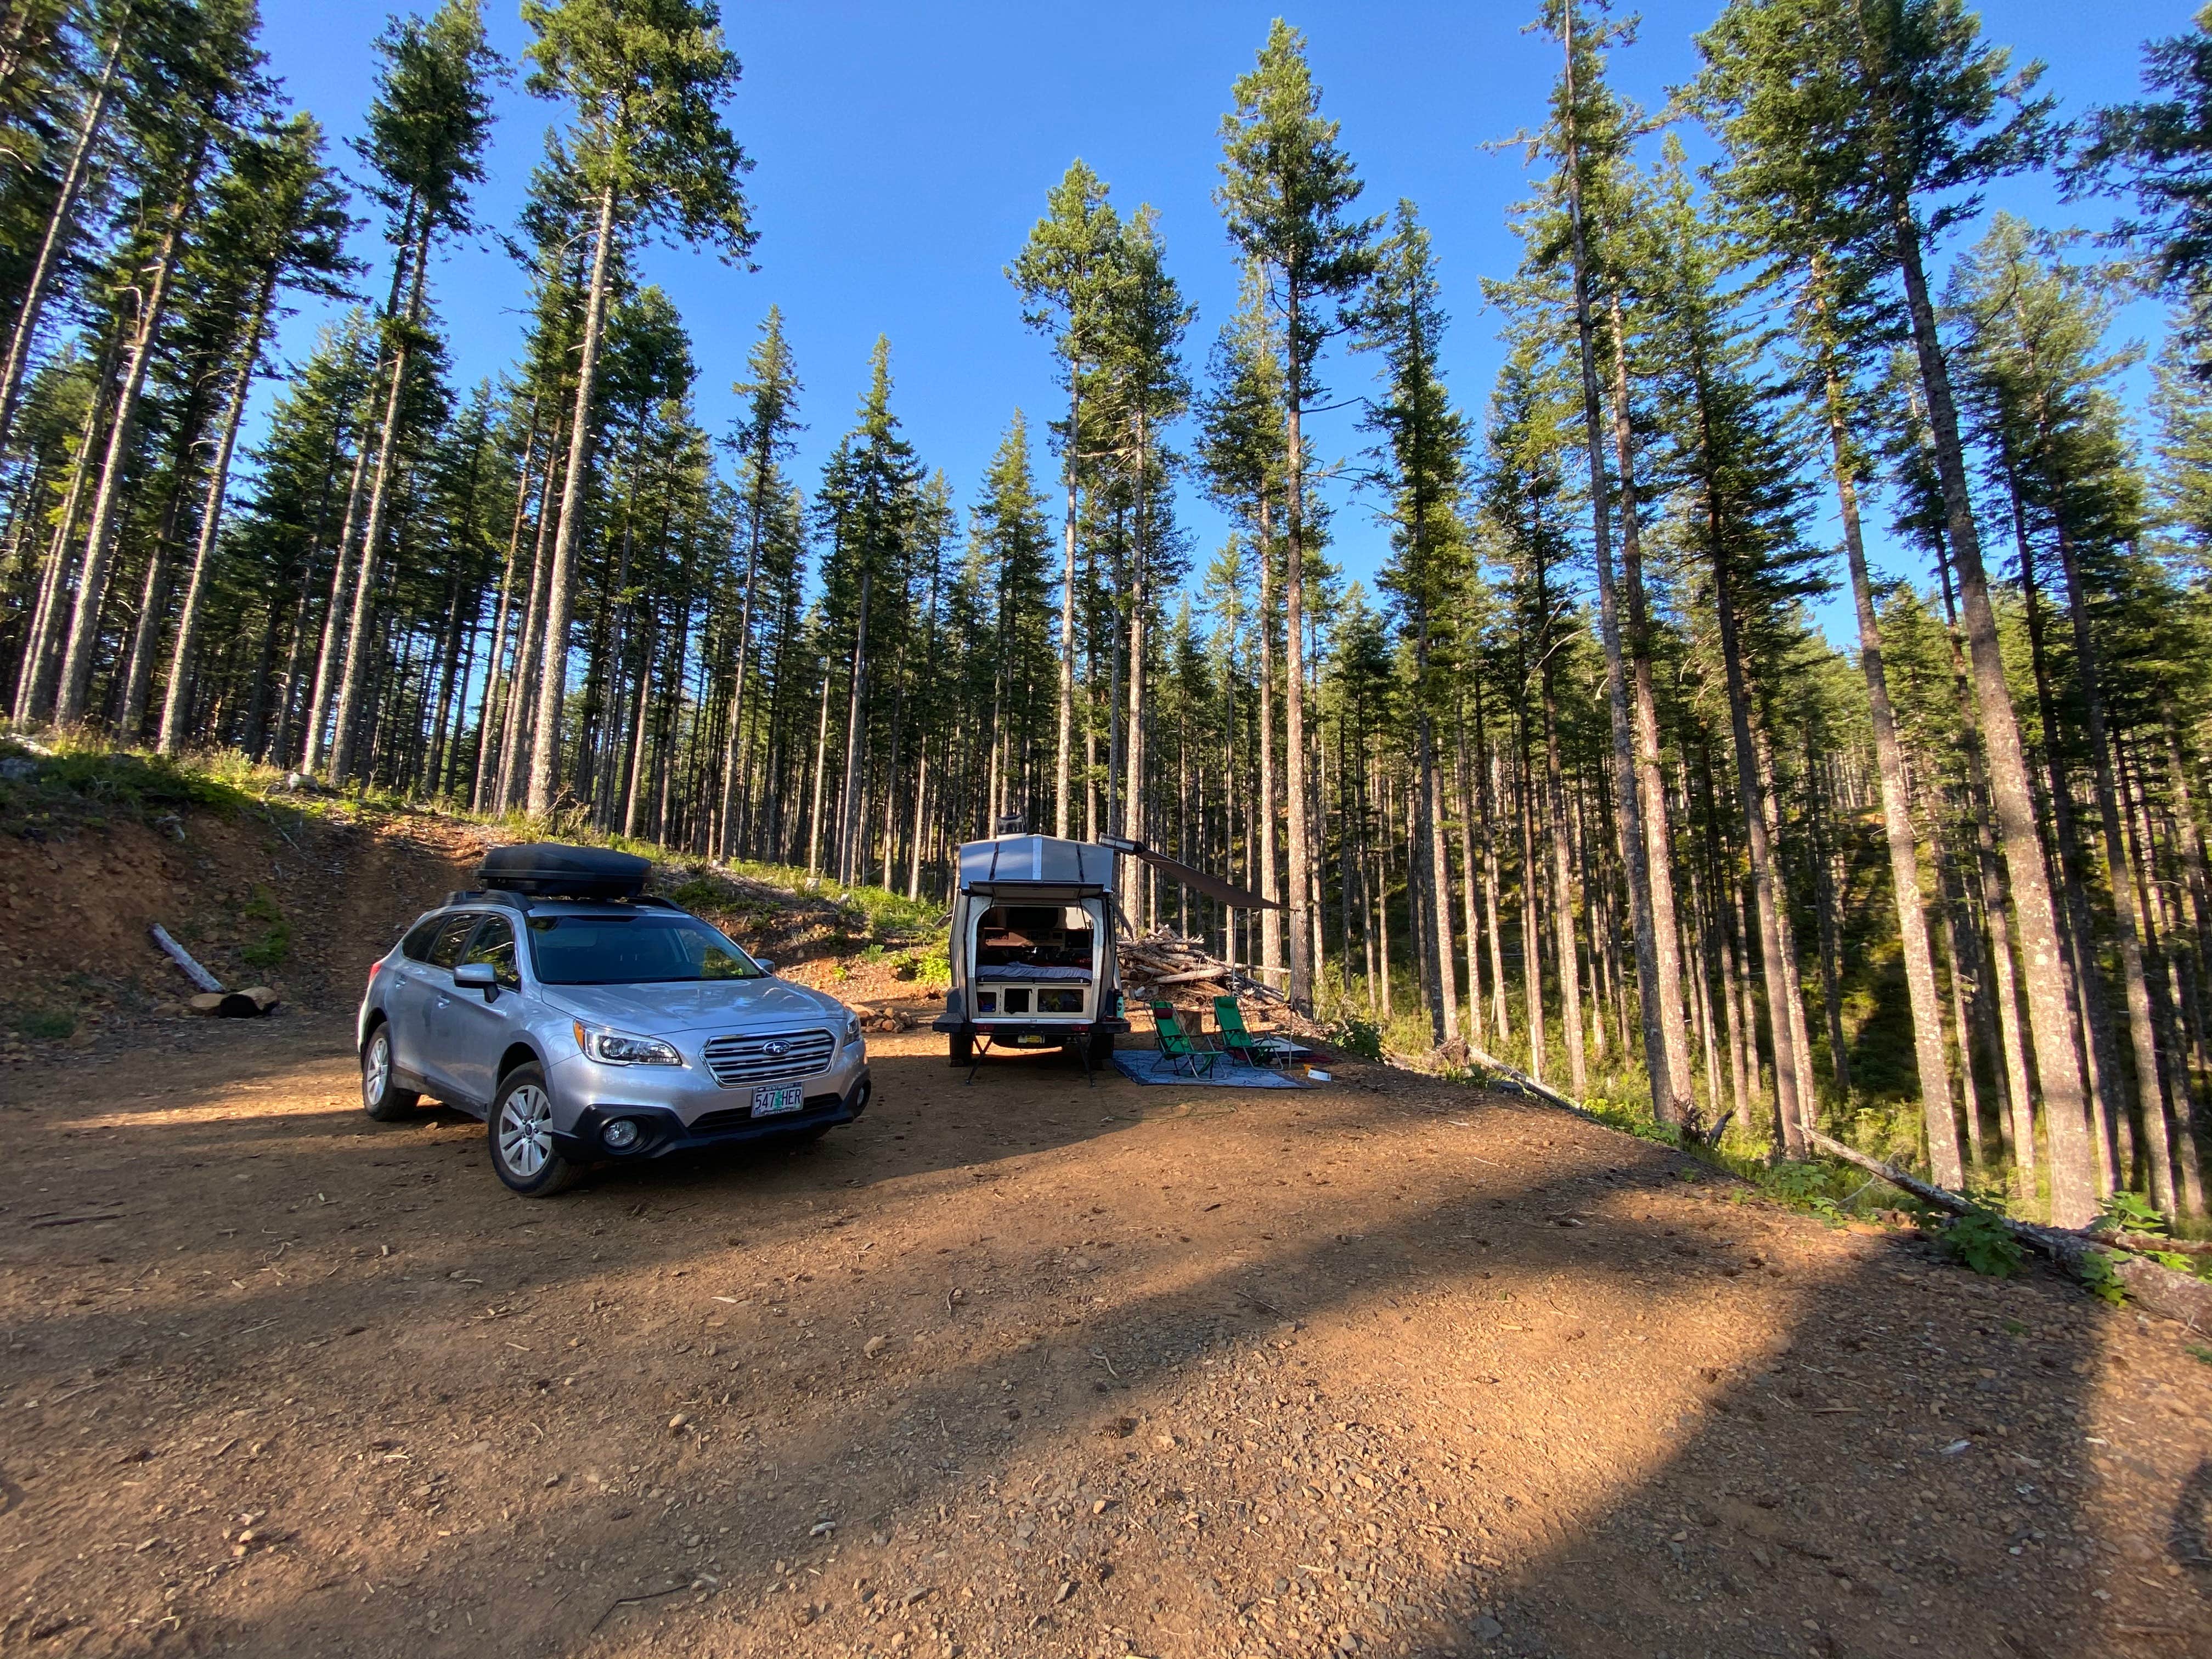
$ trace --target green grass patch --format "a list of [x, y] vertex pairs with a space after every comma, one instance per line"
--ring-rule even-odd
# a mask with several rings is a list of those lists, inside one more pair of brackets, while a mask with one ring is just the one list
[[120, 822], [150, 823], [187, 810], [235, 813], [252, 805], [254, 796], [234, 781], [194, 764], [70, 738], [34, 746], [15, 738], [0, 736], [0, 831], [35, 838], [49, 835], [64, 836]]
[[254, 896], [241, 909], [242, 917], [263, 926], [260, 933], [240, 948], [240, 956], [248, 965], [265, 970], [278, 968], [288, 958], [291, 946], [291, 924], [264, 889], [257, 889]]
[[66, 1039], [74, 1034], [77, 1026], [77, 1018], [74, 1012], [46, 1009], [27, 1009], [15, 1012], [9, 1019], [12, 1028], [23, 1038], [32, 1041], [58, 1041]]
[[950, 986], [951, 978], [949, 940], [941, 938], [932, 945], [901, 951], [888, 957], [889, 965], [895, 978], [913, 981], [917, 991], [928, 995], [940, 994]]

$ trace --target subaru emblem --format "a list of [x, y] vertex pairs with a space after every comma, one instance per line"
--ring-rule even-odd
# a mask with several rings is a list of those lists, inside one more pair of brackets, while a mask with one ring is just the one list
[[774, 1057], [781, 1057], [787, 1052], [789, 1046], [787, 1042], [780, 1040], [769, 1042], [763, 1045], [763, 1052], [768, 1055]]

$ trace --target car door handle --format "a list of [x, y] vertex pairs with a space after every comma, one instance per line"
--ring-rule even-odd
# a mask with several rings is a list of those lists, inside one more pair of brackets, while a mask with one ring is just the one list
[[441, 1008], [449, 1006], [452, 1000], [452, 997], [441, 994], [437, 998], [435, 1006]]

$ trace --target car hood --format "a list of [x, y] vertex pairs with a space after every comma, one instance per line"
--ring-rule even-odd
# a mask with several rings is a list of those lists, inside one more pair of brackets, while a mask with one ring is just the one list
[[780, 980], [769, 979], [628, 985], [544, 986], [541, 992], [547, 1002], [577, 1018], [641, 1036], [671, 1035], [704, 1030], [757, 1029], [806, 1022], [839, 1031], [848, 1011], [827, 995]]

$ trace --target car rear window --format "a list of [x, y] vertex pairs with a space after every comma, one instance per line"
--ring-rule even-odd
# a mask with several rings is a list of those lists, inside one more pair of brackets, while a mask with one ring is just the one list
[[750, 979], [764, 973], [740, 947], [708, 925], [690, 916], [647, 911], [635, 914], [532, 915], [526, 924], [533, 968], [539, 982], [557, 985], [616, 984]]
[[464, 945], [481, 918], [481, 912], [469, 912], [448, 915], [442, 922], [425, 958], [430, 966], [451, 969], [459, 962]]
[[439, 915], [433, 915], [417, 922], [403, 938], [400, 947], [403, 955], [410, 960], [420, 962], [427, 960], [433, 943], [445, 918]]

